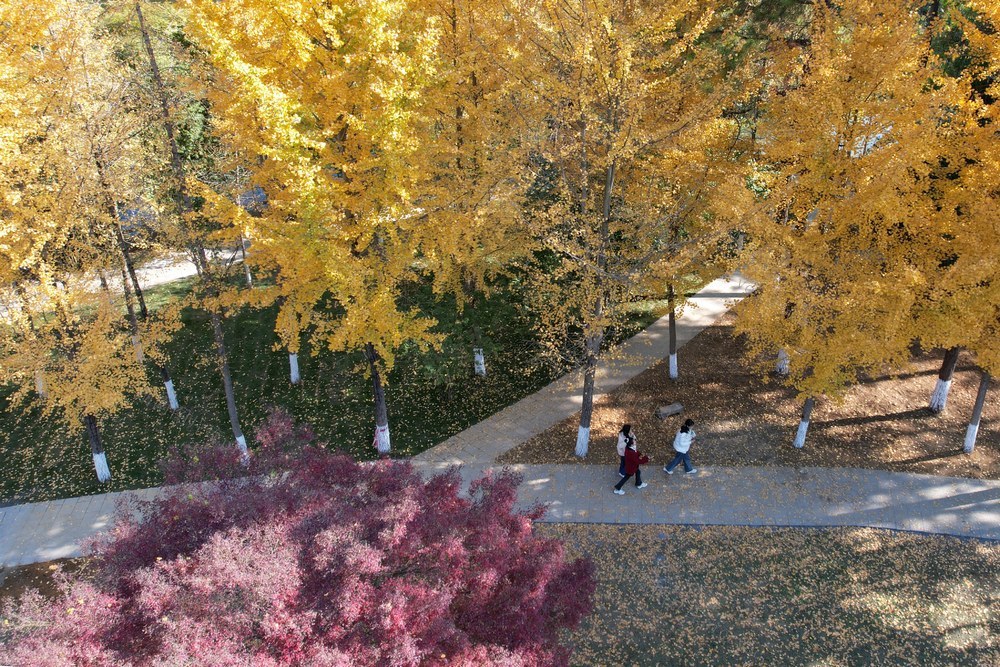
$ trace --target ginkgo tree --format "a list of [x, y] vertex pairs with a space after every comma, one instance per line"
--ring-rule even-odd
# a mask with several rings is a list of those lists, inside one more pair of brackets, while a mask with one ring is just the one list
[[523, 128], [511, 118], [519, 112], [517, 84], [496, 63], [504, 35], [505, 10], [502, 4], [489, 0], [429, 0], [423, 9], [442, 27], [437, 49], [435, 86], [426, 97], [435, 129], [423, 151], [427, 154], [430, 168], [420, 185], [419, 204], [433, 226], [445, 231], [423, 249], [421, 260], [433, 276], [435, 292], [453, 294], [464, 318], [472, 345], [474, 374], [485, 377], [484, 333], [475, 321], [474, 311], [482, 298], [490, 295], [495, 277], [508, 271], [535, 246], [523, 223], [523, 204], [532, 170], [523, 153]]
[[139, 200], [145, 187], [146, 174], [155, 168], [155, 154], [149, 150], [149, 127], [155, 124], [140, 87], [126, 66], [113, 52], [119, 45], [103, 24], [101, 15], [91, 6], [91, 11], [77, 19], [78, 24], [87, 28], [89, 34], [77, 43], [78, 58], [63, 61], [73, 82], [66, 95], [71, 101], [60, 124], [70, 127], [79, 140], [67, 153], [81, 174], [85, 174], [96, 208], [90, 219], [92, 234], [101, 241], [98, 247], [104, 255], [108, 275], [121, 277], [120, 289], [123, 295], [137, 360], [141, 363], [149, 356], [165, 387], [168, 405], [171, 410], [179, 409], [174, 382], [159, 347], [168, 332], [151, 320], [138, 274], [135, 249], [137, 232], [126, 232], [126, 216], [121, 208], [123, 199]]
[[144, 369], [103, 272], [114, 237], [108, 233], [106, 197], [91, 151], [93, 136], [84, 130], [93, 99], [88, 58], [100, 59], [101, 46], [93, 39], [95, 8], [84, 3], [67, 2], [54, 5], [52, 13], [35, 15], [37, 30], [19, 53], [8, 53], [6, 81], [18, 89], [14, 117], [31, 121], [5, 127], [14, 149], [2, 168], [5, 191], [0, 239], [0, 281], [14, 297], [3, 330], [7, 338], [2, 366], [3, 379], [19, 387], [13, 396], [20, 403], [31, 398], [31, 386], [43, 399], [43, 410], [63, 418], [70, 425], [85, 425], [98, 478], [104, 483], [111, 477], [100, 435], [99, 419], [125, 407], [135, 395], [148, 392]]
[[1000, 95], [1000, 41], [995, 38], [1000, 22], [1000, 10], [995, 4], [976, 1], [965, 5], [948, 3], [935, 18], [931, 34], [941, 41], [950, 70], [957, 81], [947, 122], [938, 124], [940, 154], [935, 175], [925, 195], [933, 202], [937, 232], [931, 239], [936, 250], [937, 262], [927, 267], [924, 296], [915, 311], [916, 333], [924, 345], [949, 347], [932, 400], [932, 409], [943, 410], [954, 366], [960, 347], [969, 351], [982, 369], [980, 387], [964, 443], [965, 452], [973, 451], [990, 378], [999, 372], [995, 339], [1000, 311], [1000, 263], [994, 251], [998, 242], [997, 205], [1000, 194], [1000, 138], [996, 130], [1000, 112], [996, 101]]
[[533, 268], [535, 303], [545, 328], [557, 334], [551, 344], [561, 350], [576, 342], [583, 365], [582, 409], [575, 450], [578, 457], [587, 455], [597, 364], [608, 327], [621, 315], [622, 307], [641, 290], [666, 283], [718, 237], [747, 201], [740, 164], [734, 151], [740, 139], [739, 125], [722, 112], [741, 96], [746, 63], [721, 46], [740, 39], [726, 19], [725, 3], [682, 2], [678, 3], [526, 0], [510, 4], [494, 57], [520, 91], [518, 120], [522, 123], [524, 160], [537, 169], [529, 195], [532, 233], [548, 255]]
[[810, 8], [808, 27], [803, 39], [776, 44], [768, 77], [771, 83], [758, 132], [758, 180], [770, 205], [750, 218], [748, 229], [751, 241], [745, 263], [747, 275], [760, 286], [756, 294], [743, 303], [737, 329], [748, 336], [751, 357], [764, 358], [782, 349], [790, 362], [788, 381], [806, 400], [794, 445], [803, 446], [816, 398], [838, 394], [862, 374], [905, 363], [913, 336], [912, 311], [924, 276], [923, 267], [939, 260], [927, 240], [936, 234], [933, 205], [923, 194], [939, 150], [935, 127], [953, 96], [953, 82], [944, 78], [912, 4], [903, 2], [881, 3], [847, 0], [834, 6], [817, 3]]
[[[267, 206], [258, 217], [244, 214], [231, 199], [203, 191], [213, 215], [240, 227], [255, 243], [248, 259], [258, 270], [275, 276], [275, 287], [256, 290], [253, 299], [278, 303], [277, 332], [283, 346], [294, 354], [304, 336], [315, 342], [312, 349], [364, 350], [372, 380], [375, 403], [375, 445], [380, 453], [389, 452], [391, 444], [382, 378], [400, 345], [409, 340], [425, 346], [439, 342], [433, 320], [398, 304], [402, 287], [431, 277], [437, 293], [454, 292], [463, 275], [484, 276], [491, 245], [491, 233], [512, 217], [510, 177], [497, 178], [498, 169], [473, 152], [480, 134], [499, 119], [474, 116], [477, 65], [452, 62], [448, 67], [458, 80], [440, 68], [441, 8], [407, 0], [287, 4], [249, 1], [220, 3], [188, 0], [191, 34], [209, 55], [219, 77], [211, 96], [219, 133], [238, 152], [258, 160], [252, 183], [267, 192]], [[478, 159], [480, 180], [468, 179], [458, 188], [453, 174], [475, 169]]]
[[[212, 230], [211, 222], [199, 211], [191, 192], [189, 177], [180, 148], [174, 104], [177, 100], [164, 77], [160, 65], [162, 57], [154, 46], [154, 40], [157, 36], [147, 21], [141, 0], [115, 3], [120, 10], [127, 10], [134, 16], [149, 81], [150, 99], [158, 113], [158, 124], [162, 131], [161, 138], [162, 153], [168, 166], [167, 191], [174, 204], [172, 212], [176, 219], [175, 236], [177, 243], [189, 251], [200, 279], [194, 298], [195, 305], [207, 313], [213, 336], [215, 359], [222, 383], [227, 412], [235, 442], [245, 462], [249, 456], [246, 439], [241, 426], [223, 326], [227, 306], [233, 305], [232, 300], [226, 299], [215, 267], [211, 261], [208, 246]], [[172, 26], [175, 35], [179, 29], [176, 25]]]

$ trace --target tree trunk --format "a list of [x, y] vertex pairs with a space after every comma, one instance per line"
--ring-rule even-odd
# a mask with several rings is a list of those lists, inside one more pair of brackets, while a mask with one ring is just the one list
[[123, 265], [121, 271], [121, 275], [124, 298], [133, 345], [135, 349], [137, 361], [142, 364], [144, 360], [144, 356], [140, 340], [138, 322], [134, 305], [130, 286], [126, 269]]
[[[144, 47], [147, 54], [158, 97], [160, 112], [170, 151], [170, 161], [176, 184], [175, 198], [183, 224], [185, 215], [192, 210], [173, 122], [170, 117], [169, 107], [165, 89], [139, 1], [135, 5]], [[210, 317], [232, 430], [244, 464], [250, 462], [245, 438], [240, 427], [224, 338], [221, 315], [213, 310], [209, 310]], [[216, 295], [209, 264], [203, 244], [197, 239], [188, 238], [189, 248], [194, 258], [199, 277], [206, 283], [206, 293], [210, 298]]]
[[374, 441], [379, 454], [386, 455], [391, 451], [391, 445], [385, 396], [377, 365], [378, 356], [371, 343], [366, 343], [365, 354], [370, 366], [373, 388], [376, 427]]
[[91, 414], [87, 414], [84, 419], [89, 441], [91, 446], [95, 470], [98, 479], [102, 484], [110, 481], [111, 475], [101, 440], [100, 433], [96, 418]]
[[[581, 458], [586, 456], [588, 452], [590, 431], [592, 415], [597, 362], [600, 349], [604, 336], [604, 330], [601, 326], [598, 331], [593, 332], [587, 339], [586, 344], [586, 364], [585, 362], [581, 415], [575, 451], [576, 455]], [[599, 298], [595, 311], [599, 318], [603, 310], [603, 298]]]
[[141, 285], [138, 279], [133, 259], [131, 255], [131, 248], [124, 235], [119, 224], [115, 224], [116, 236], [123, 259], [126, 270], [131, 281], [132, 288], [136, 298], [139, 308], [139, 312], [141, 319], [146, 320], [149, 313], [145, 302], [144, 295]]
[[675, 294], [673, 284], [669, 284], [667, 292], [668, 302], [668, 321], [669, 343], [669, 378], [676, 381], [678, 377], [677, 346], [675, 307]]
[[[103, 190], [108, 202], [107, 208], [114, 221], [115, 236], [124, 262], [123, 279], [123, 287], [132, 333], [132, 337], [139, 363], [143, 363], [144, 356], [142, 350], [137, 319], [132, 302], [129, 281], [124, 278], [127, 273], [139, 307], [139, 311], [142, 321], [147, 320], [149, 314], [131, 253], [131, 248], [121, 228], [118, 207], [114, 199], [110, 185], [106, 177], [103, 162], [95, 156], [95, 161]], [[160, 375], [166, 391], [169, 409], [177, 411], [179, 406], [171, 376], [168, 367], [154, 362], [154, 366]]]
[[944, 411], [952, 383], [953, 376], [956, 365], [960, 355], [960, 347], [956, 346], [951, 348], [946, 351], [936, 384], [936, 385], [931, 397], [929, 406], [931, 411], [936, 414]]
[[480, 377], [484, 377], [487, 375], [483, 347], [474, 347], [473, 352], [474, 370], [476, 375]]
[[[118, 233], [120, 248], [124, 259], [123, 280], [123, 287], [134, 343], [137, 347], [137, 357], [141, 364], [143, 359], [137, 319], [134, 307], [132, 303], [132, 290], [125, 276], [127, 272], [139, 307], [139, 313], [144, 322], [148, 317], [148, 312], [143, 293], [132, 262], [128, 246], [119, 228]], [[160, 375], [166, 391], [169, 408], [173, 411], [180, 409], [171, 375], [167, 366], [153, 361], [154, 367]]]
[[[585, 457], [588, 453], [597, 362], [605, 334], [605, 329], [602, 319], [605, 306], [604, 281], [603, 273], [607, 266], [607, 250], [609, 238], [611, 201], [616, 174], [616, 164], [613, 160], [607, 170], [604, 188], [601, 220], [600, 243], [597, 254], [597, 262], [598, 272], [595, 284], [598, 296], [594, 307], [594, 320], [586, 339], [586, 357], [581, 414], [575, 450], [577, 457]], [[587, 171], [587, 158], [584, 152], [583, 161], [585, 175]], [[584, 205], [588, 197], [585, 185], [583, 196]], [[582, 139], [582, 146], [586, 145]]]
[[44, 380], [44, 373], [40, 370], [36, 370], [34, 374], [36, 392], [40, 398], [44, 399], [48, 396]]
[[808, 397], [804, 404], [802, 416], [795, 439], [794, 444], [795, 448], [801, 448], [804, 446], [807, 432], [810, 424], [811, 415], [814, 405], [814, 398]]
[[244, 238], [241, 233], [239, 236], [240, 249], [242, 257], [242, 261], [246, 282], [248, 287], [253, 287], [253, 279], [251, 271], [247, 261], [246, 247]]
[[[134, 309], [131, 302], [131, 296], [129, 291], [128, 284], [123, 270], [122, 276], [123, 282], [123, 290], [131, 335], [131, 339], [137, 361], [140, 365], [144, 363], [144, 356]], [[99, 273], [100, 283], [110, 309], [114, 310], [115, 306], [108, 282], [102, 269]]]
[[784, 349], [779, 349], [775, 368], [776, 373], [782, 376], [788, 376], [790, 369], [790, 357]]
[[971, 420], [966, 433], [964, 444], [964, 452], [968, 454], [973, 452], [977, 438], [983, 409], [987, 392], [991, 377], [988, 372], [983, 371], [979, 388]]
[[[485, 377], [487, 373], [482, 343], [482, 337], [480, 329], [477, 324], [472, 325], [473, 342], [474, 346], [473, 351], [474, 371], [477, 376], [481, 377]], [[470, 304], [470, 308], [474, 307]]]
[[297, 353], [289, 352], [290, 376], [290, 380], [291, 384], [299, 384], [301, 380], [298, 362], [298, 357]]
[[148, 57], [157, 95], [164, 127], [167, 136], [170, 149], [171, 167], [177, 181], [178, 195], [182, 215], [190, 211], [190, 207], [183, 172], [183, 167], [176, 139], [174, 125], [170, 117], [169, 106], [163, 81], [152, 46], [147, 26], [141, 8], [141, 3], [137, 0], [135, 6], [144, 47]]
[[222, 325], [222, 317], [217, 313], [210, 310], [210, 317], [219, 368], [222, 378], [228, 414], [233, 434], [245, 465], [250, 461], [245, 437], [240, 426], [233, 385], [230, 370]]
[[463, 289], [463, 295], [469, 300], [465, 312], [470, 324], [472, 335], [474, 372], [476, 376], [484, 378], [487, 374], [482, 339], [482, 333], [480, 327], [475, 323], [474, 316], [476, 304], [476, 291], [472, 280], [464, 277], [462, 285]]

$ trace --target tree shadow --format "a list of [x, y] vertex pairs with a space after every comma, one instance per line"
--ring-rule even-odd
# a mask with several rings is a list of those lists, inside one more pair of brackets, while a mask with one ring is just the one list
[[917, 457], [896, 461], [894, 462], [899, 465], [906, 465], [933, 461], [936, 460], [964, 455], [964, 451], [960, 449], [945, 452], [929, 454], [921, 457]]
[[813, 428], [823, 428], [839, 426], [849, 426], [891, 421], [900, 420], [907, 420], [930, 417], [934, 415], [927, 406], [916, 409], [887, 414], [845, 418], [813, 422]]

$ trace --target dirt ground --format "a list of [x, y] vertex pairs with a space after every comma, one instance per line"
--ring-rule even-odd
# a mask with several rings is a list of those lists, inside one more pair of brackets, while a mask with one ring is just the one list
[[87, 576], [88, 561], [84, 557], [74, 559], [63, 559], [10, 568], [0, 568], [0, 609], [5, 601], [18, 598], [29, 589], [37, 589], [46, 597], [55, 596], [59, 590], [54, 576], [59, 570], [69, 575]]
[[811, 665], [829, 667], [860, 665], [982, 666], [1000, 664], [1000, 544], [861, 528], [822, 530], [779, 528], [584, 525], [578, 524], [536, 524], [536, 531], [563, 541], [570, 556], [585, 555], [593, 559], [597, 583], [593, 611], [575, 631], [566, 632], [566, 640], [574, 649], [572, 665], [749, 665]]
[[[964, 436], [979, 384], [979, 372], [966, 352], [959, 359], [945, 413], [934, 416], [927, 407], [944, 353], [938, 349], [916, 358], [904, 373], [874, 378], [849, 390], [840, 405], [830, 400], [817, 401], [804, 449], [792, 447], [802, 408], [794, 390], [782, 386], [776, 375], [763, 382], [744, 363], [744, 345], [733, 334], [731, 314], [714, 326], [707, 328], [679, 351], [679, 380], [669, 380], [666, 359], [595, 402], [589, 455], [583, 460], [573, 455], [579, 413], [513, 449], [499, 459], [500, 463], [568, 463], [617, 465], [616, 434], [623, 423], [631, 423], [637, 434], [639, 449], [651, 456], [652, 465], [662, 465], [673, 457], [672, 439], [685, 418], [695, 419], [697, 438], [691, 452], [693, 465], [825, 467], [853, 467], [988, 479], [1000, 479], [1000, 411], [994, 386], [988, 394], [975, 451], [969, 456], [962, 452]], [[684, 413], [661, 421], [654, 415], [657, 407], [675, 402], [684, 404]]]

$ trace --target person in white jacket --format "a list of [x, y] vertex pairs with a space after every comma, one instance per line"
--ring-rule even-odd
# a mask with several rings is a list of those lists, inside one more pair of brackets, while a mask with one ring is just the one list
[[621, 477], [625, 477], [625, 451], [630, 441], [634, 443], [636, 441], [635, 434], [630, 424], [624, 424], [618, 434], [617, 447], [617, 451], [620, 458], [620, 462], [619, 473]]
[[693, 429], [694, 421], [691, 419], [687, 419], [678, 432], [675, 437], [673, 445], [676, 454], [672, 461], [662, 469], [668, 474], [672, 474], [677, 465], [683, 462], [686, 473], [691, 474], [698, 472], [691, 464], [689, 451], [696, 435]]

